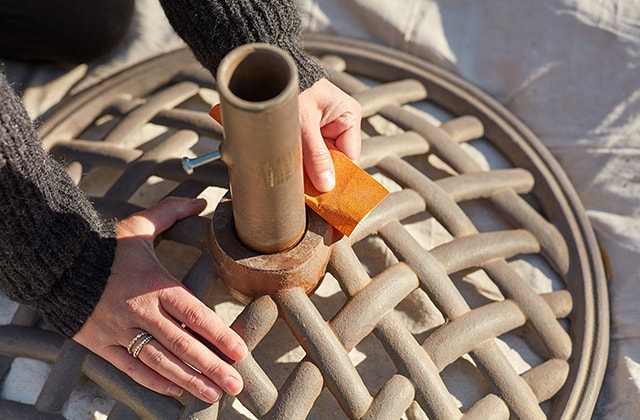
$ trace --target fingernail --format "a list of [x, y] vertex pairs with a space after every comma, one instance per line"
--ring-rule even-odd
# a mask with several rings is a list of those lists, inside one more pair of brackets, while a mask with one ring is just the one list
[[315, 185], [318, 190], [322, 192], [328, 192], [332, 190], [335, 186], [335, 176], [334, 171], [328, 170], [319, 174], [317, 181], [317, 185]]
[[167, 389], [167, 393], [172, 396], [175, 397], [180, 397], [183, 393], [183, 389], [180, 387], [174, 384], [170, 384]]
[[228, 356], [235, 361], [240, 361], [244, 359], [248, 353], [248, 350], [244, 342], [237, 342], [233, 344], [232, 344], [230, 348], [229, 347], [229, 352]]
[[228, 394], [232, 395], [236, 395], [242, 391], [243, 385], [241, 381], [237, 378], [233, 376], [230, 376], [224, 381], [223, 388]]
[[202, 397], [207, 401], [216, 403], [221, 397], [221, 391], [216, 388], [210, 387], [205, 387], [201, 392]]

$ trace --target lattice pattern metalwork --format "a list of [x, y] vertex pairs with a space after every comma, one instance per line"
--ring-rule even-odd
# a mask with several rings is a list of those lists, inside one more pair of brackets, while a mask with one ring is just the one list
[[[401, 52], [359, 42], [324, 36], [309, 36], [306, 46], [332, 69], [336, 83], [359, 100], [365, 113], [362, 165], [393, 191], [351, 235], [335, 242], [324, 283], [336, 285], [331, 296], [307, 295], [299, 289], [284, 290], [256, 300], [244, 307], [232, 324], [253, 351], [238, 367], [247, 386], [238, 399], [244, 408], [259, 418], [334, 418], [338, 409], [347, 418], [586, 418], [593, 410], [605, 369], [608, 337], [607, 300], [601, 261], [590, 225], [566, 176], [534, 135], [508, 111], [480, 91], [449, 72]], [[185, 154], [210, 152], [222, 138], [221, 128], [206, 113], [217, 100], [215, 81], [183, 49], [145, 62], [67, 100], [49, 116], [40, 130], [46, 147], [69, 164], [69, 173], [91, 194], [98, 208], [107, 216], [124, 217], [163, 195], [199, 196], [214, 186], [224, 191], [228, 181], [223, 163], [213, 162], [186, 176], [179, 161]], [[208, 406], [191, 396], [177, 401], [141, 388], [103, 360], [40, 326], [37, 314], [21, 306], [10, 325], [0, 326], [0, 377], [6, 375], [15, 357], [33, 358], [53, 365], [35, 405], [0, 399], [0, 411], [16, 418], [57, 418], [80, 378], [86, 376], [117, 400], [108, 418], [233, 418], [238, 406], [229, 402]], [[205, 238], [211, 220], [197, 216], [177, 224], [163, 236], [157, 247], [180, 245], [182, 251], [166, 253], [169, 265], [177, 263], [183, 282], [213, 308], [229, 296], [211, 293], [218, 282]], [[288, 351], [298, 355], [274, 370], [275, 359]]]

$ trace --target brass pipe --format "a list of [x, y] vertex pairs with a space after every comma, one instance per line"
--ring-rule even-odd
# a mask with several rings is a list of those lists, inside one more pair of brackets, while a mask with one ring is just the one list
[[217, 71], [218, 90], [220, 94], [220, 107], [224, 130], [224, 138], [221, 148], [221, 158], [228, 167], [234, 222], [237, 234], [244, 245], [261, 253], [275, 253], [291, 248], [301, 239], [305, 231], [306, 221], [300, 132], [298, 112], [298, 73], [293, 59], [280, 48], [260, 43], [253, 43], [236, 48], [223, 59]]

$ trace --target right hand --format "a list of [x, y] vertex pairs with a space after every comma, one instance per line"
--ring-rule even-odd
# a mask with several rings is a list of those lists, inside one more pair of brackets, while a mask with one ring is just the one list
[[[204, 199], [166, 198], [148, 209], [130, 216], [117, 224], [117, 247], [109, 278], [103, 294], [90, 317], [73, 339], [108, 361], [140, 384], [161, 394], [178, 397], [185, 389], [205, 402], [214, 403], [221, 399], [222, 391], [235, 396], [242, 390], [243, 382], [238, 372], [191, 334], [188, 329], [201, 336], [232, 361], [240, 361], [249, 353], [243, 340], [221, 320], [217, 315], [167, 272], [155, 255], [154, 238], [180, 219], [200, 213], [206, 206]], [[137, 358], [127, 352], [128, 343], [143, 330], [154, 338], [143, 346]]]
[[361, 144], [361, 126], [362, 112], [361, 105], [353, 98], [323, 77], [299, 95], [299, 108], [302, 144], [303, 158], [303, 164], [307, 175], [317, 190], [321, 192], [329, 192], [335, 187], [335, 170], [331, 156], [324, 140], [331, 142], [339, 150], [357, 164], [360, 158]]

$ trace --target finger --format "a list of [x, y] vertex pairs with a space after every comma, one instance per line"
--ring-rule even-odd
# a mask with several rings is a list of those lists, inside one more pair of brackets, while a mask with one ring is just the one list
[[[242, 390], [243, 382], [238, 372], [230, 365], [184, 329], [176, 325], [168, 329], [164, 329], [156, 333], [156, 343], [150, 348], [158, 351], [150, 355], [141, 353], [140, 358], [151, 367], [179, 385], [203, 395], [207, 398], [213, 397], [220, 389], [232, 395], [236, 395]], [[197, 369], [197, 376], [192, 370]], [[186, 365], [190, 368], [185, 370]]]
[[138, 359], [133, 358], [124, 347], [118, 346], [112, 346], [105, 349], [99, 355], [112, 364], [118, 369], [126, 374], [139, 384], [160, 394], [175, 397], [179, 397], [183, 392], [183, 388], [172, 382], [157, 372], [147, 366]]
[[[225, 324], [222, 319], [187, 290], [180, 286], [171, 290], [163, 291], [161, 298], [162, 309], [166, 311], [168, 315], [184, 323], [189, 329], [212, 345], [232, 361], [239, 361], [245, 358], [249, 350], [240, 336]], [[178, 343], [185, 338], [180, 335], [185, 331], [181, 328], [170, 332], [174, 340], [178, 340], [172, 349], [178, 357], [186, 356], [186, 350]], [[194, 360], [193, 363], [206, 363], [206, 360], [198, 362]], [[207, 348], [206, 353], [211, 353]]]
[[195, 366], [187, 364], [162, 345], [158, 340], [152, 340], [140, 350], [138, 357], [143, 363], [172, 382], [188, 391], [204, 401], [214, 403], [220, 400], [223, 391], [236, 396], [242, 389], [242, 383], [238, 375], [229, 375], [224, 373], [225, 367], [230, 368], [223, 362], [219, 360], [219, 374], [214, 375], [208, 372], [213, 378], [208, 377]]
[[136, 224], [136, 234], [142, 236], [149, 236], [154, 238], [159, 234], [169, 228], [179, 220], [200, 213], [206, 206], [206, 201], [203, 199], [197, 199], [177, 197], [167, 197], [149, 208], [131, 216]]
[[[184, 288], [180, 286], [163, 291], [159, 298], [167, 319], [172, 318], [183, 322], [200, 337], [206, 341], [201, 341], [179, 326], [174, 322], [166, 322], [158, 326], [158, 331], [152, 333], [174, 356], [197, 369], [228, 393], [234, 395], [240, 392], [243, 386], [242, 379], [236, 370], [223, 359], [242, 360], [248, 352], [246, 345], [239, 335], [232, 330], [210, 309]], [[208, 347], [208, 342], [225, 356], [221, 357]]]
[[361, 149], [361, 119], [357, 114], [350, 112], [346, 112], [339, 117], [322, 127], [321, 130], [322, 136], [329, 139], [333, 139], [336, 147], [354, 162], [358, 163]]

